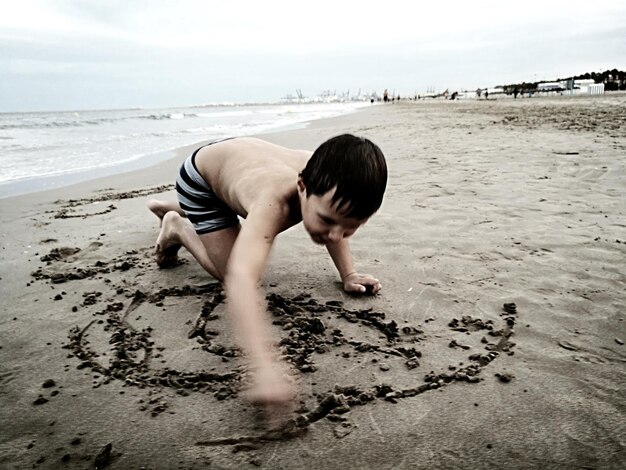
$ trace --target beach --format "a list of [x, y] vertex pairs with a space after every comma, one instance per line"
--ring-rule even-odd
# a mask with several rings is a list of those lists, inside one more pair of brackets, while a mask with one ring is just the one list
[[278, 236], [262, 285], [283, 351], [299, 370], [300, 407], [283, 430], [267, 432], [257, 409], [238, 396], [247, 379], [246, 361], [237, 348], [219, 285], [182, 249], [178, 267], [160, 270], [152, 258], [159, 222], [146, 208], [148, 198], [175, 199], [173, 185], [177, 168], [196, 145], [179, 148], [154, 166], [48, 191], [1, 199], [0, 322], [0, 468], [39, 468], [186, 469], [217, 468], [328, 469], [347, 468], [410, 469], [498, 468], [623, 469], [626, 456], [626, 93], [521, 99], [399, 102], [368, 107], [351, 114], [311, 122], [307, 127], [260, 136], [278, 145], [313, 150], [330, 136], [346, 132], [368, 137], [382, 148], [389, 166], [389, 182], [382, 207], [350, 242], [357, 270], [377, 276], [384, 288], [377, 296], [353, 297], [344, 293], [326, 249], [313, 244], [300, 225]]

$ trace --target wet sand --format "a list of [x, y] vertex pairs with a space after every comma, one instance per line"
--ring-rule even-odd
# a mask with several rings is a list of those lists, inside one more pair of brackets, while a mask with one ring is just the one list
[[593, 97], [413, 102], [376, 106], [351, 115], [313, 122], [308, 128], [263, 136], [274, 143], [311, 150], [332, 135], [347, 131], [372, 138], [387, 156], [391, 176], [382, 209], [355, 235], [352, 244], [357, 269], [379, 277], [384, 289], [377, 296], [353, 297], [343, 293], [328, 255], [298, 225], [279, 236], [262, 284], [282, 350], [297, 371], [302, 392], [299, 407], [283, 428], [267, 432], [258, 411], [239, 396], [248, 377], [246, 361], [235, 344], [221, 289], [183, 250], [177, 267], [159, 270], [152, 256], [159, 223], [144, 205], [149, 197], [174, 198], [172, 179], [190, 148], [182, 149], [155, 167], [60, 189], [1, 200], [0, 331], [0, 467], [5, 468], [320, 468], [620, 468], [626, 460], [626, 244], [626, 94]]

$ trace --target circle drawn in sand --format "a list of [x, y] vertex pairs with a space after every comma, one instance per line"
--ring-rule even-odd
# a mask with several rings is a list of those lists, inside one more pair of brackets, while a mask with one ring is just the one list
[[[469, 364], [459, 368], [450, 366], [446, 372], [429, 372], [420, 379], [415, 369], [419, 369], [423, 354], [415, 347], [424, 339], [422, 330], [409, 326], [399, 327], [395, 321], [386, 319], [386, 314], [371, 309], [347, 310], [340, 301], [319, 302], [306, 293], [290, 298], [274, 293], [267, 296], [268, 308], [273, 317], [273, 323], [283, 330], [279, 346], [286, 359], [303, 374], [315, 374], [318, 370], [317, 359], [335, 350], [342, 350], [343, 357], [351, 357], [346, 348], [356, 355], [368, 354], [374, 363], [386, 360], [402, 361], [414, 384], [409, 386], [385, 383], [358, 385], [338, 385], [333, 389], [317, 395], [318, 403], [312, 410], [303, 409], [281, 429], [256, 435], [203, 441], [196, 444], [210, 446], [262, 442], [293, 437], [305, 432], [310, 424], [323, 418], [343, 424], [335, 435], [340, 438], [347, 434], [346, 414], [352, 408], [383, 400], [394, 403], [403, 399], [460, 382], [479, 383], [481, 371], [503, 353], [512, 354], [514, 344], [510, 341], [518, 313], [515, 304], [505, 304], [500, 315], [502, 324], [499, 330], [492, 320], [485, 321], [468, 316], [452, 320], [448, 326], [452, 332], [487, 334], [482, 339], [486, 352], [470, 354]], [[179, 394], [211, 393], [219, 400], [235, 397], [240, 390], [246, 370], [242, 365], [233, 365], [227, 373], [181, 371], [170, 368], [153, 368], [152, 360], [159, 348], [152, 339], [151, 328], [137, 329], [129, 321], [129, 314], [146, 302], [158, 305], [167, 297], [201, 296], [204, 300], [201, 311], [188, 334], [188, 340], [196, 341], [206, 353], [230, 359], [240, 356], [238, 349], [221, 345], [216, 340], [219, 333], [206, 326], [217, 317], [213, 310], [225, 300], [219, 283], [195, 287], [187, 286], [164, 289], [150, 295], [137, 290], [127, 308], [119, 303], [110, 304], [101, 314], [107, 315], [105, 329], [110, 336], [109, 341], [113, 355], [107, 364], [100, 360], [99, 354], [90, 348], [85, 336], [97, 319], [82, 328], [75, 327], [70, 331], [68, 348], [80, 361], [79, 368], [88, 368], [104, 377], [103, 384], [119, 379], [129, 386], [175, 389]], [[368, 334], [362, 334], [363, 341], [349, 338], [343, 330], [351, 326], [362, 327]], [[454, 339], [448, 346], [464, 350], [469, 348]]]

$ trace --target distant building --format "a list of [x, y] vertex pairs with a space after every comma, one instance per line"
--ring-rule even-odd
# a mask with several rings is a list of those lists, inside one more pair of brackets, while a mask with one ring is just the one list
[[574, 88], [576, 89], [577, 87], [581, 89], [582, 91], [582, 89], [591, 85], [595, 84], [595, 81], [592, 79], [576, 79], [578, 80], [574, 80]]
[[604, 94], [605, 90], [605, 88], [604, 83], [600, 83], [598, 84], [592, 84], [586, 87], [586, 93], [591, 94]]
[[545, 82], [543, 83], [539, 83], [537, 86], [537, 92], [541, 92], [560, 91], [564, 89], [566, 89], [565, 88], [562, 83], [563, 82]]
[[488, 88], [487, 91], [489, 95], [498, 95], [505, 94], [505, 91], [504, 86], [500, 85], [499, 85], [492, 88]]
[[562, 89], [564, 89], [563, 93], [567, 95], [584, 94], [603, 94], [605, 90], [605, 87], [603, 83], [596, 84], [593, 79], [578, 79], [565, 81], [560, 82]]
[[561, 93], [566, 95], [585, 94], [604, 94], [604, 83], [596, 84], [593, 79], [570, 79], [557, 82], [546, 82], [537, 84], [537, 91], [547, 93], [551, 92], [554, 93]]

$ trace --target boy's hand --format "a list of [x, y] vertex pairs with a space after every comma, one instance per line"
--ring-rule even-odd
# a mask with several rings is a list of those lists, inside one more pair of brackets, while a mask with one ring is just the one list
[[354, 272], [346, 276], [343, 280], [344, 290], [350, 293], [357, 293], [374, 295], [383, 287], [378, 280], [368, 274], [361, 274]]
[[251, 402], [262, 407], [266, 415], [268, 429], [275, 429], [279, 428], [283, 425], [291, 418], [295, 408], [296, 388], [287, 373], [287, 365], [280, 361], [273, 363], [269, 363], [256, 367], [252, 384], [249, 389], [245, 392], [244, 396]]

